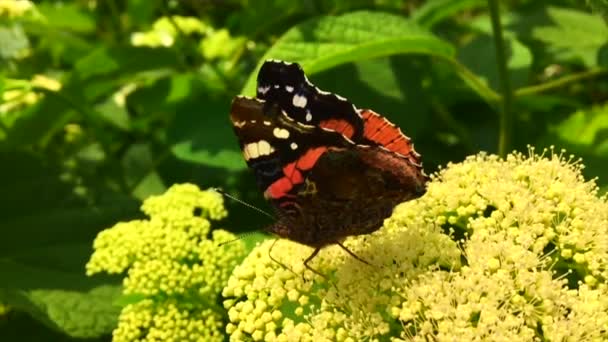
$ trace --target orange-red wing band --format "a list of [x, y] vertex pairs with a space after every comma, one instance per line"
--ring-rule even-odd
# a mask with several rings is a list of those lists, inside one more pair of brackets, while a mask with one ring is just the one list
[[317, 147], [307, 150], [297, 161], [287, 164], [283, 169], [283, 174], [285, 175], [273, 183], [268, 187], [264, 193], [264, 197], [275, 199], [286, 197], [293, 187], [294, 185], [303, 183], [304, 179], [302, 171], [307, 171], [313, 168], [318, 159], [327, 151], [327, 147]]
[[328, 119], [330, 120], [321, 121], [319, 124], [320, 127], [332, 130], [342, 134], [346, 137], [350, 139], [354, 134], [354, 128], [348, 121], [339, 119]]
[[394, 152], [407, 156], [413, 151], [410, 139], [403, 134], [400, 129], [381, 116], [374, 112], [369, 110], [363, 110], [361, 114], [364, 120], [364, 137], [370, 141], [374, 142]]

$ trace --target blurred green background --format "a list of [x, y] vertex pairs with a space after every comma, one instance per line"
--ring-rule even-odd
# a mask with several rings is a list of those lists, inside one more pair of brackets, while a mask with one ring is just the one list
[[[218, 187], [261, 208], [268, 208], [244, 163], [227, 117], [231, 99], [237, 94], [251, 94], [257, 68], [265, 58], [278, 58], [301, 63], [315, 85], [347, 97], [360, 108], [371, 108], [398, 124], [413, 140], [428, 173], [480, 151], [503, 154], [514, 149], [526, 152], [528, 143], [538, 150], [552, 145], [584, 159], [586, 178], [596, 178], [602, 193], [607, 189], [608, 143], [608, 3], [604, 0], [502, 0], [500, 16], [503, 28], [505, 64], [511, 90], [504, 93], [487, 0], [318, 0], [314, 1], [248, 0], [125, 0], [28, 1], [0, 0], [0, 295], [0, 331], [0, 340], [107, 340], [120, 308], [110, 305], [119, 292], [118, 279], [101, 277], [85, 278], [84, 271], [96, 233], [118, 221], [138, 217], [141, 200], [179, 182], [192, 182], [203, 188]], [[227, 202], [230, 216], [222, 225], [235, 232], [258, 230], [271, 222], [242, 206]], [[512, 93], [513, 103], [505, 109], [503, 99]], [[498, 147], [501, 133], [509, 142]]]

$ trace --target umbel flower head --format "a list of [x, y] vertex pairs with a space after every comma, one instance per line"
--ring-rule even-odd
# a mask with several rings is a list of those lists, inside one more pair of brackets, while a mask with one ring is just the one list
[[293, 273], [270, 259], [269, 252], [272, 240], [257, 246], [233, 273], [223, 291], [230, 322], [226, 328], [233, 341], [251, 340], [282, 341], [388, 341], [481, 341], [485, 340], [506, 341], [593, 341], [608, 340], [608, 205], [605, 197], [598, 197], [595, 181], [586, 182], [581, 173], [582, 163], [549, 150], [538, 157], [531, 148], [528, 156], [514, 152], [504, 160], [496, 156], [483, 154], [470, 157], [461, 163], [449, 165], [432, 177], [427, 194], [420, 199], [399, 205], [380, 230], [370, 235], [349, 238], [344, 244], [373, 266], [365, 265], [335, 246], [325, 248], [310, 264], [328, 278], [316, 275], [303, 267], [302, 262], [310, 253], [310, 248], [280, 239], [272, 250], [272, 257], [292, 268]]
[[94, 241], [94, 252], [86, 267], [88, 276], [99, 272], [116, 273], [128, 272], [124, 282], [124, 293], [128, 296], [139, 299], [124, 307], [119, 318], [118, 326], [113, 333], [113, 341], [223, 341], [225, 337], [223, 330], [225, 311], [216, 301], [232, 270], [244, 256], [246, 250], [240, 241], [218, 247], [219, 243], [234, 239], [234, 235], [222, 230], [211, 230], [210, 220], [217, 220], [226, 216], [222, 196], [213, 191], [202, 191], [193, 184], [174, 185], [163, 195], [150, 197], [143, 202], [142, 209], [150, 219], [118, 223], [112, 228], [102, 231]]

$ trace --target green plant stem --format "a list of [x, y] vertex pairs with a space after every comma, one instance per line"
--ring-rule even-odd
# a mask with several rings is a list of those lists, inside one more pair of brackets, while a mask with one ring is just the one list
[[[171, 14], [166, 4], [163, 2], [161, 8], [163, 15], [167, 18], [169, 22], [173, 27], [176, 30], [177, 36], [174, 47], [178, 50], [183, 50], [184, 43], [188, 40], [188, 35], [186, 35], [177, 23]], [[182, 53], [178, 53], [178, 62], [183, 69], [187, 70], [191, 69], [187, 61], [186, 56]]]
[[499, 0], [488, 0], [496, 51], [496, 57], [498, 69], [498, 73], [502, 96], [502, 108], [500, 118], [498, 152], [499, 155], [505, 157], [510, 147], [510, 142], [512, 133], [513, 119], [512, 104], [513, 106], [513, 94], [508, 73], [506, 51], [500, 19]]
[[454, 69], [458, 76], [487, 103], [492, 106], [496, 105], [497, 102], [501, 101], [501, 95], [496, 92], [484, 81], [464, 65], [457, 60], [453, 58], [448, 58], [441, 56], [433, 56], [440, 60], [451, 65]]
[[515, 96], [518, 97], [532, 95], [546, 91], [562, 87], [568, 84], [586, 79], [593, 78], [604, 74], [608, 74], [608, 68], [593, 68], [579, 73], [566, 76], [542, 84], [520, 88], [515, 91]]

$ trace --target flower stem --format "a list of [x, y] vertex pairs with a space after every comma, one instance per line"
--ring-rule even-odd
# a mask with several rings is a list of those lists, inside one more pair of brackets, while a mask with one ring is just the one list
[[499, 132], [498, 155], [505, 157], [510, 147], [513, 122], [513, 114], [512, 110], [513, 100], [513, 94], [508, 73], [505, 44], [500, 20], [499, 5], [499, 0], [488, 0], [496, 51], [496, 58], [498, 69], [498, 73], [502, 96], [502, 108], [500, 117]]
[[604, 68], [598, 67], [574, 74], [562, 77], [558, 79], [541, 84], [520, 88], [515, 91], [515, 96], [519, 97], [521, 96], [534, 95], [546, 91], [551, 90], [565, 86], [571, 83], [603, 75], [608, 73], [608, 69]]

